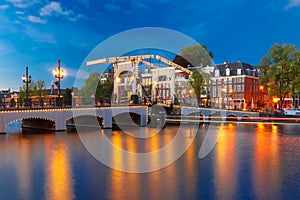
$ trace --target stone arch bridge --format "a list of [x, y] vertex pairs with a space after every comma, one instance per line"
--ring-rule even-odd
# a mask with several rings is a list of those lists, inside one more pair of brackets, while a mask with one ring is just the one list
[[83, 108], [71, 108], [49, 109], [40, 109], [36, 110], [32, 109], [24, 110], [4, 110], [0, 111], [0, 133], [6, 133], [6, 127], [8, 124], [18, 120], [29, 119], [36, 120], [34, 119], [41, 120], [45, 120], [49, 121], [54, 122], [54, 130], [59, 131], [66, 130], [67, 120], [75, 117], [82, 116], [94, 116], [103, 118], [103, 128], [112, 128], [113, 117], [114, 117], [120, 114], [128, 113], [132, 113], [136, 114], [140, 116], [140, 126], [147, 126], [148, 107], [144, 106], [125, 106], [123, 107], [103, 107], [97, 108], [93, 107]]

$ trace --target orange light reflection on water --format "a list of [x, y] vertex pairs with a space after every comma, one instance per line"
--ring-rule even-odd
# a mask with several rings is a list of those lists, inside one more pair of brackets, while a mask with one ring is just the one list
[[253, 178], [253, 182], [255, 193], [257, 199], [281, 199], [280, 188], [281, 188], [280, 177], [280, 164], [278, 142], [279, 138], [278, 133], [277, 126], [272, 125], [271, 131], [266, 127], [268, 126], [261, 123], [260, 122], [257, 126], [255, 137], [254, 148], [253, 172], [254, 172]]
[[237, 164], [236, 133], [236, 127], [231, 124], [227, 124], [226, 126], [219, 128], [221, 132], [219, 136], [219, 140], [216, 146], [216, 163], [215, 167], [216, 191], [218, 199], [234, 199], [234, 195], [236, 194], [238, 177], [237, 178], [238, 168]]
[[60, 138], [55, 137], [51, 137], [51, 139], [57, 139], [61, 141], [53, 143], [47, 137], [47, 145], [46, 145], [48, 153], [45, 155], [50, 155], [46, 160], [46, 167], [47, 165], [46, 174], [45, 188], [46, 192], [46, 199], [52, 200], [53, 199], [62, 199], [66, 200], [75, 198], [74, 191], [74, 181], [72, 175], [72, 168], [70, 165], [69, 157], [69, 153], [67, 147], [64, 143], [65, 141]]

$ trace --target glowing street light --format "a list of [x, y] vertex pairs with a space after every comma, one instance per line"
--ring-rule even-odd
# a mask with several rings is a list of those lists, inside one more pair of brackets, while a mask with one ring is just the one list
[[60, 91], [60, 85], [61, 79], [63, 79], [65, 74], [63, 69], [60, 68], [60, 58], [58, 61], [58, 68], [53, 70], [53, 74], [56, 79], [57, 77], [57, 82], [56, 80], [55, 85], [57, 85], [58, 89], [58, 99], [56, 100], [59, 100], [55, 103], [60, 106], [61, 106]]
[[58, 96], [60, 99], [60, 82], [62, 78], [63, 80], [65, 73], [64, 75], [64, 70], [60, 68], [60, 58], [58, 61], [58, 68], [53, 70], [53, 73], [54, 77], [58, 79], [55, 83], [57, 85], [58, 89]]

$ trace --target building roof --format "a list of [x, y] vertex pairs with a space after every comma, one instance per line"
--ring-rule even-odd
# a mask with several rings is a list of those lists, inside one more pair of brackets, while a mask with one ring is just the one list
[[[244, 75], [258, 77], [259, 73], [256, 67], [250, 64], [249, 64], [242, 62], [236, 62], [232, 63], [226, 62], [224, 64], [220, 64], [216, 65], [214, 70], [213, 73], [217, 70], [221, 71], [220, 72], [220, 76], [226, 76], [226, 69], [229, 68], [230, 72], [230, 76]], [[238, 73], [238, 69], [241, 69], [241, 73], [239, 75]]]

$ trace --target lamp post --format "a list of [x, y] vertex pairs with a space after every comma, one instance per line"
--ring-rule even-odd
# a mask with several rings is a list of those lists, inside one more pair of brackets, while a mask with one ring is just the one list
[[61, 103], [60, 94], [60, 82], [62, 78], [63, 80], [64, 76], [64, 70], [60, 68], [60, 58], [58, 61], [58, 68], [53, 70], [54, 77], [58, 79], [57, 80], [55, 83], [57, 85], [58, 89], [58, 95], [57, 93], [58, 99], [59, 99], [57, 103], [58, 103], [60, 107]]
[[28, 84], [31, 83], [31, 76], [28, 75], [28, 65], [26, 68], [26, 75], [23, 75], [22, 78], [24, 84], [25, 82], [26, 86], [26, 97], [24, 102], [24, 106], [30, 106], [30, 100], [28, 99], [29, 95], [29, 88]]

